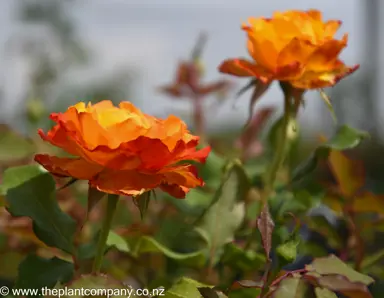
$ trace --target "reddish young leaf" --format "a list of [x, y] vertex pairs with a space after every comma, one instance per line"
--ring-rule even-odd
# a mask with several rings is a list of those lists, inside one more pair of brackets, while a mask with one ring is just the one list
[[345, 276], [339, 275], [326, 275], [328, 276], [323, 276], [317, 279], [317, 282], [320, 287], [329, 289], [331, 291], [340, 293], [350, 298], [373, 298], [369, 291], [366, 285], [362, 283], [358, 282], [352, 282], [348, 280]]
[[269, 209], [267, 204], [266, 204], [261, 212], [261, 213], [257, 221], [257, 226], [260, 232], [262, 239], [263, 247], [265, 251], [267, 259], [270, 260], [270, 253], [272, 246], [272, 234], [274, 227], [275, 226], [270, 214]]
[[254, 89], [249, 106], [249, 115], [246, 125], [251, 121], [253, 114], [253, 109], [255, 104], [268, 89], [270, 85], [271, 84], [266, 84], [259, 80], [257, 80], [254, 85]]
[[263, 149], [262, 145], [257, 139], [260, 133], [267, 121], [268, 121], [275, 110], [275, 108], [270, 107], [266, 107], [257, 111], [251, 120], [248, 126], [246, 126], [244, 130], [240, 136], [236, 141], [236, 146], [241, 149], [242, 149], [243, 153], [243, 159], [245, 160], [261, 153]]
[[310, 272], [323, 276], [328, 275], [338, 275], [345, 276], [349, 281], [354, 282], [361, 283], [365, 285], [368, 285], [374, 282], [372, 278], [356, 271], [350, 267], [334, 255], [327, 256], [329, 257], [316, 258], [310, 265], [306, 265], [306, 269]]
[[233, 283], [231, 287], [232, 290], [242, 288], [262, 288], [264, 283], [261, 281], [244, 280], [240, 280]]

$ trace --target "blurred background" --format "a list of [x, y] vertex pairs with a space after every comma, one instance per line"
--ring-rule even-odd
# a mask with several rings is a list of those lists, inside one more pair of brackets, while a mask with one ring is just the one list
[[[371, 131], [383, 137], [381, 114], [382, 107], [379, 99], [384, 89], [379, 83], [382, 74], [380, 50], [380, 13], [383, 9], [379, 0], [302, 0], [288, 1], [221, 0], [219, 5], [215, 0], [186, 0], [180, 1], [168, 0], [146, 1], [124, 0], [2, 0], [0, 4], [1, 84], [0, 121], [26, 131], [21, 116], [25, 111], [28, 101], [43, 99], [45, 108], [57, 111], [71, 103], [92, 98], [107, 98], [132, 101], [146, 112], [162, 116], [172, 113], [177, 114], [189, 122], [188, 103], [182, 101], [176, 102], [157, 92], [156, 87], [172, 80], [178, 60], [187, 58], [199, 32], [204, 31], [208, 34], [208, 41], [203, 55], [207, 80], [215, 79], [220, 75], [216, 68], [224, 58], [246, 56], [245, 37], [239, 26], [250, 16], [269, 16], [275, 10], [316, 8], [322, 11], [325, 19], [339, 19], [344, 22], [338, 34], [349, 33], [350, 43], [341, 56], [349, 64], [361, 63], [361, 69], [331, 90], [332, 97], [339, 120]], [[233, 109], [234, 96], [214, 115], [209, 115], [208, 128], [213, 131], [241, 126], [244, 122], [250, 96], [249, 92], [241, 96]], [[316, 130], [330, 129], [331, 119], [322, 101], [316, 99], [316, 92], [311, 92], [308, 96], [306, 111], [301, 113], [306, 130]], [[259, 105], [281, 104], [280, 92], [275, 85], [273, 90], [264, 96]], [[246, 83], [240, 79], [234, 82], [241, 86]]]
[[[205, 80], [216, 80], [223, 77], [216, 69], [222, 60], [230, 57], [247, 56], [245, 35], [240, 29], [240, 24], [250, 16], [269, 16], [276, 10], [317, 8], [322, 11], [325, 19], [339, 19], [344, 22], [338, 34], [349, 33], [349, 45], [341, 55], [347, 64], [361, 64], [361, 69], [327, 92], [331, 97], [340, 124], [348, 123], [352, 126], [370, 131], [373, 137], [367, 157], [375, 156], [384, 135], [381, 97], [384, 87], [380, 82], [383, 76], [382, 69], [380, 18], [383, 7], [379, 0], [321, 0], [284, 1], [222, 0], [219, 5], [215, 0], [168, 0], [146, 1], [122, 0], [2, 0], [0, 4], [0, 63], [1, 67], [0, 88], [0, 123], [6, 124], [24, 134], [34, 134], [37, 127], [48, 128], [51, 124], [46, 116], [52, 111], [60, 111], [77, 101], [96, 101], [109, 98], [114, 101], [129, 100], [146, 112], [160, 117], [175, 114], [183, 118], [189, 125], [193, 125], [190, 102], [181, 100], [173, 100], [158, 91], [158, 87], [173, 80], [178, 62], [182, 59], [187, 59], [199, 33], [206, 32], [208, 39], [203, 55]], [[240, 79], [229, 78], [236, 85], [223, 103], [206, 119], [209, 134], [227, 134], [238, 131], [247, 117], [250, 91], [243, 94], [236, 101], [235, 94], [246, 82]], [[309, 141], [324, 132], [330, 133], [335, 127], [329, 112], [317, 92], [307, 92], [306, 109], [300, 113], [304, 138]], [[257, 108], [273, 105], [282, 108], [280, 91], [276, 85], [258, 102]]]
[[[167, 94], [159, 92], [158, 88], [173, 81], [180, 60], [188, 59], [200, 33], [205, 31], [207, 39], [202, 58], [205, 73], [204, 81], [213, 82], [223, 79], [229, 79], [233, 85], [225, 98], [212, 96], [203, 102], [206, 121], [206, 133], [213, 139], [236, 139], [248, 116], [251, 90], [236, 98], [237, 93], [248, 81], [221, 75], [216, 68], [224, 59], [248, 55], [246, 48], [246, 37], [239, 26], [251, 16], [270, 16], [275, 10], [298, 9], [317, 9], [322, 11], [325, 19], [338, 19], [344, 22], [337, 35], [349, 33], [349, 44], [340, 57], [349, 65], [360, 64], [360, 69], [333, 88], [325, 91], [331, 97], [339, 124], [347, 124], [353, 127], [369, 131], [373, 137], [352, 153], [364, 161], [367, 172], [367, 181], [370, 187], [384, 194], [383, 147], [384, 131], [383, 104], [381, 98], [384, 93], [383, 65], [381, 21], [384, 5], [380, 0], [282, 0], [266, 1], [244, 0], [88, 0], [0, 0], [0, 170], [7, 168], [14, 162], [23, 164], [25, 155], [30, 162], [32, 153], [37, 150], [19, 136], [37, 139], [37, 128], [49, 128], [52, 124], [48, 117], [50, 112], [64, 111], [68, 106], [80, 101], [96, 101], [110, 99], [117, 103], [123, 100], [131, 101], [145, 112], [160, 117], [176, 114], [181, 117], [194, 129], [193, 109], [191, 101], [170, 98]], [[326, 106], [316, 91], [306, 93], [306, 107], [300, 111], [301, 131], [303, 136], [298, 153], [303, 159], [317, 145], [319, 134], [330, 135], [336, 127]], [[282, 94], [276, 83], [256, 105], [256, 110], [270, 107], [282, 109]], [[67, 208], [73, 211], [79, 208], [76, 204]], [[219, 105], [211, 105], [219, 100]], [[39, 147], [39, 152], [45, 151]]]
[[[341, 55], [347, 64], [361, 64], [361, 69], [327, 92], [331, 96], [340, 124], [348, 123], [352, 126], [371, 131], [376, 144], [384, 137], [381, 98], [384, 88], [380, 81], [383, 77], [382, 68], [380, 17], [384, 6], [377, 0], [305, 0], [285, 1], [221, 0], [219, 5], [215, 0], [159, 0], [155, 1], [115, 0], [2, 0], [0, 4], [0, 63], [1, 67], [0, 88], [0, 123], [8, 124], [22, 133], [34, 133], [36, 126], [47, 128], [51, 125], [47, 117], [50, 111], [61, 111], [74, 102], [105, 99], [132, 101], [147, 113], [162, 117], [172, 114], [182, 117], [189, 125], [193, 125], [189, 101], [171, 99], [166, 95], [158, 92], [157, 88], [173, 80], [178, 60], [187, 59], [199, 33], [203, 31], [209, 36], [203, 55], [206, 81], [220, 78], [217, 67], [223, 59], [247, 55], [245, 44], [246, 38], [239, 26], [250, 16], [269, 16], [275, 10], [316, 8], [322, 11], [325, 19], [339, 19], [344, 22], [338, 34], [349, 33], [349, 45]], [[207, 117], [207, 128], [210, 133], [228, 133], [241, 127], [248, 112], [250, 91], [245, 93], [236, 101], [235, 93], [247, 82], [230, 78], [236, 84], [233, 92], [221, 106]], [[316, 92], [308, 92], [306, 108], [300, 115], [303, 126], [303, 133], [306, 138], [316, 138], [319, 132], [331, 132], [334, 127], [330, 114]], [[281, 92], [276, 85], [258, 103], [257, 108], [272, 105], [281, 106]], [[25, 122], [38, 119], [33, 127]]]

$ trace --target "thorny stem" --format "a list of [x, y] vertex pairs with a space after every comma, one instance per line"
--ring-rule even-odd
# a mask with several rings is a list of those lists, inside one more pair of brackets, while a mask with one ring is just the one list
[[[276, 286], [281, 282], [288, 277], [292, 276], [295, 274], [304, 274], [308, 272], [308, 270], [306, 269], [299, 269], [297, 270], [296, 270], [288, 272], [274, 280], [271, 284], [270, 287]], [[267, 294], [263, 297], [268, 298], [269, 298], [274, 294], [274, 290], [269, 290]], [[258, 298], [260, 298], [263, 296], [258, 296]]]
[[101, 268], [102, 263], [106, 246], [107, 239], [110, 231], [113, 218], [115, 212], [119, 197], [119, 195], [109, 194], [107, 198], [107, 207], [99, 237], [96, 254], [93, 265], [92, 273], [99, 273]]
[[281, 129], [275, 154], [270, 167], [265, 177], [264, 184], [264, 189], [262, 193], [261, 200], [263, 208], [266, 204], [267, 206], [268, 199], [273, 189], [277, 174], [283, 163], [284, 162], [287, 144], [287, 133], [291, 115], [290, 107], [291, 108], [290, 104], [291, 94], [284, 94], [284, 110], [283, 121]]
[[274, 286], [278, 284], [283, 280], [286, 278], [295, 274], [299, 274], [306, 273], [309, 271], [306, 269], [299, 269], [297, 270], [296, 270], [288, 272], [276, 279], [271, 283], [271, 286]]
[[[268, 201], [273, 189], [279, 169], [280, 169], [285, 159], [288, 136], [287, 135], [289, 124], [291, 116], [291, 109], [292, 87], [290, 87], [289, 90], [284, 90], [284, 112], [283, 116], [282, 125], [280, 129], [278, 141], [276, 151], [273, 159], [269, 169], [265, 177], [264, 184], [264, 188], [261, 195], [261, 207], [265, 212], [269, 212]], [[265, 282], [259, 297], [261, 298], [266, 297], [269, 290], [270, 285], [273, 280], [271, 269], [272, 265], [269, 256], [265, 256], [267, 257], [267, 271], [265, 277]]]

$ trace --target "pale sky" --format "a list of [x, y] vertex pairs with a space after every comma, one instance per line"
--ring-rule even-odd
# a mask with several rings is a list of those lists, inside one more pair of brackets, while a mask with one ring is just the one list
[[[349, 45], [341, 55], [347, 64], [363, 64], [360, 44], [364, 33], [361, 27], [363, 23], [360, 13], [362, 1], [354, 0], [274, 0], [266, 1], [244, 0], [100, 0], [83, 0], [74, 6], [73, 13], [77, 21], [81, 36], [86, 44], [98, 58], [98, 64], [91, 69], [69, 75], [68, 83], [80, 83], [84, 78], [98, 76], [119, 68], [123, 65], [139, 69], [141, 77], [136, 87], [134, 102], [140, 101], [140, 107], [146, 112], [162, 116], [173, 113], [183, 116], [186, 104], [175, 102], [155, 92], [155, 87], [172, 81], [177, 61], [188, 56], [198, 34], [202, 29], [208, 33], [209, 38], [204, 55], [207, 72], [207, 81], [220, 77], [217, 68], [221, 61], [230, 57], [247, 56], [245, 35], [240, 29], [241, 23], [251, 16], [269, 16], [276, 10], [317, 8], [322, 11], [325, 19], [339, 19], [344, 22], [338, 34], [349, 33]], [[0, 64], [2, 68], [2, 76], [0, 82], [4, 87], [7, 97], [7, 106], [0, 111], [0, 119], [10, 120], [6, 116], [17, 108], [25, 88], [25, 79], [26, 69], [23, 61], [7, 61], [0, 56]], [[242, 123], [245, 119], [250, 95], [248, 93], [240, 98], [234, 111], [232, 99], [215, 115], [209, 115], [209, 125], [214, 128], [220, 126], [230, 117]], [[0, 0], [0, 46], [18, 29], [12, 20], [12, 9], [14, 0]], [[316, 112], [322, 104], [317, 98], [310, 99], [303, 115], [309, 127], [316, 127], [318, 121]], [[281, 102], [281, 95], [276, 86], [260, 101], [260, 106]], [[235, 83], [240, 87], [248, 82], [241, 79], [234, 79]]]

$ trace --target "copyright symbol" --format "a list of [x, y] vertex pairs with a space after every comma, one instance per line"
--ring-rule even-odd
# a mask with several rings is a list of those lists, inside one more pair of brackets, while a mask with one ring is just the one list
[[9, 293], [9, 288], [5, 286], [1, 286], [3, 287], [0, 287], [0, 296], [7, 296]]

